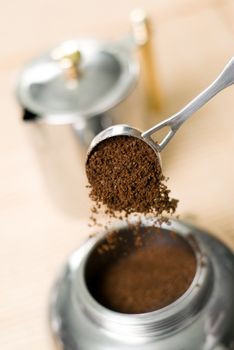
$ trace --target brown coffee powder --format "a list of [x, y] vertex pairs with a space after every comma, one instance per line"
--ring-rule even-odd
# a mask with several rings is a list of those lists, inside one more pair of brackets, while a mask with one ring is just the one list
[[141, 140], [137, 138], [129, 136], [117, 136], [105, 140], [98, 144], [90, 155], [86, 167], [86, 171], [90, 186], [90, 196], [92, 200], [96, 202], [99, 207], [100, 203], [106, 205], [108, 214], [114, 215], [117, 212], [124, 212], [126, 216], [132, 213], [152, 213], [158, 217], [165, 213], [171, 214], [175, 212], [178, 201], [169, 197], [170, 191], [164, 182], [165, 178], [162, 173], [159, 161], [155, 153], [151, 147]]
[[123, 313], [143, 313], [157, 310], [170, 304], [184, 294], [191, 284], [196, 272], [196, 259], [193, 250], [189, 244], [177, 234], [161, 230], [161, 234], [153, 228], [148, 231], [142, 228], [143, 245], [139, 248], [132, 246], [133, 242], [132, 232], [124, 232], [114, 252], [107, 252], [101, 256], [96, 254], [94, 259], [95, 263], [95, 271], [90, 275], [88, 285], [91, 293], [97, 301], [109, 309]]

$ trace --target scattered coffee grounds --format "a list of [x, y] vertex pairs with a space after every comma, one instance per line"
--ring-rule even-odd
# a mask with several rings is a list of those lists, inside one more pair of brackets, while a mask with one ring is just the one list
[[154, 227], [150, 228], [141, 228], [141, 235], [143, 243], [140, 248], [135, 247], [132, 231], [126, 230], [119, 233], [118, 245], [115, 241], [115, 250], [111, 250], [107, 249], [106, 253], [99, 255], [97, 246], [89, 258], [86, 268], [86, 281], [89, 289], [94, 298], [101, 304], [107, 308], [118, 312], [132, 314], [149, 312], [157, 310], [170, 304], [184, 294], [191, 284], [195, 275], [196, 269], [196, 258], [192, 247], [179, 235], [166, 230], [160, 229], [160, 233], [156, 232]]
[[170, 191], [164, 182], [165, 178], [162, 173], [159, 161], [155, 153], [151, 147], [140, 139], [129, 136], [117, 136], [105, 140], [98, 144], [89, 156], [86, 167], [86, 171], [90, 186], [90, 197], [96, 204], [95, 212], [103, 203], [107, 208], [106, 213], [111, 216], [115, 216], [116, 212], [123, 213], [127, 216], [132, 213], [152, 213], [159, 218], [164, 213], [171, 214], [175, 212], [178, 201], [169, 197]]

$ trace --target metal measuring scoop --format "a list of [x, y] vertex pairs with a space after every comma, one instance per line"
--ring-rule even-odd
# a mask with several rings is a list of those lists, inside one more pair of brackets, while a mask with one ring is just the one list
[[[180, 111], [144, 132], [142, 132], [130, 126], [126, 125], [115, 125], [108, 128], [99, 133], [92, 141], [89, 147], [87, 152], [86, 163], [88, 162], [89, 156], [97, 145], [101, 142], [109, 138], [117, 136], [129, 136], [138, 138], [147, 143], [155, 152], [161, 165], [161, 158], [160, 153], [165, 147], [173, 137], [182, 124], [195, 112], [199, 109], [218, 93], [227, 87], [234, 83], [234, 57], [227, 63], [224, 69], [214, 82], [210, 85], [182, 109]], [[169, 131], [160, 143], [157, 143], [150, 137], [157, 131], [165, 127], [169, 127], [171, 129]]]

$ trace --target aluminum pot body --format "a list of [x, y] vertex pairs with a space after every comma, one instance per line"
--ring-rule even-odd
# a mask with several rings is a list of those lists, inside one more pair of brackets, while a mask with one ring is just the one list
[[[92, 39], [81, 39], [72, 41], [73, 49], [80, 49], [83, 54], [83, 62], [80, 63], [81, 77], [76, 81], [67, 80], [57, 63], [52, 60], [50, 52], [37, 58], [25, 67], [19, 79], [17, 90], [18, 99], [23, 109], [23, 119], [31, 141], [38, 158], [49, 191], [57, 206], [64, 211], [77, 217], [84, 215], [84, 210], [88, 208], [88, 196], [85, 187], [87, 183], [84, 168], [86, 150], [95, 135], [110, 125], [121, 123], [129, 124], [144, 130], [146, 124], [144, 94], [140, 77], [139, 63], [133, 40], [128, 39], [121, 42], [103, 42]], [[82, 197], [82, 206], [79, 202]]]
[[37, 159], [49, 194], [56, 206], [66, 214], [78, 217], [87, 216], [90, 204], [86, 187], [87, 181], [85, 170], [85, 159], [87, 148], [94, 136], [107, 127], [118, 122], [131, 124], [140, 127], [144, 121], [143, 106], [136, 87], [126, 99], [110, 110], [103, 114], [94, 116], [88, 119], [78, 118], [76, 123], [51, 124], [39, 119], [32, 122], [30, 121], [25, 124], [25, 128], [29, 139]]
[[[134, 315], [122, 314], [109, 310], [96, 302], [89, 292], [85, 279], [85, 269], [93, 251], [103, 238], [103, 233], [90, 239], [80, 248], [70, 256], [58, 280], [53, 289], [50, 308], [50, 319], [52, 331], [58, 345], [65, 350], [100, 350], [119, 349], [128, 350], [133, 349], [156, 350], [210, 350], [214, 349], [218, 350], [233, 349], [234, 341], [234, 257], [232, 252], [218, 240], [207, 233], [184, 223], [172, 220], [170, 225], [163, 225], [161, 231], [173, 231], [180, 235], [191, 244], [196, 252], [197, 262], [197, 270], [193, 282], [187, 291], [178, 300], [164, 308], [153, 312]], [[144, 226], [152, 226], [150, 219], [144, 219]], [[122, 223], [116, 228], [121, 230], [126, 225]]]

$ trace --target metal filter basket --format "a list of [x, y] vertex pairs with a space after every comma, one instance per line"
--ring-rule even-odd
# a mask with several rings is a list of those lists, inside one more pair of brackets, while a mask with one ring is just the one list
[[[169, 232], [173, 232], [185, 240], [193, 249], [197, 262], [196, 272], [192, 283], [185, 293], [174, 302], [167, 306], [156, 311], [139, 314], [125, 314], [112, 311], [98, 303], [90, 292], [89, 287], [90, 279], [95, 278], [95, 273], [102, 265], [103, 257], [95, 253], [105, 237], [104, 232], [92, 238], [70, 256], [53, 290], [50, 308], [50, 319], [52, 331], [61, 349], [68, 350], [100, 350], [119, 349], [128, 350], [133, 349], [156, 350], [209, 350], [213, 349], [218, 350], [233, 349], [234, 341], [234, 255], [225, 245], [207, 233], [185, 223], [172, 220], [169, 224], [165, 224], [159, 229], [164, 236], [166, 244], [171, 244]], [[123, 237], [126, 244], [131, 248], [132, 244], [132, 234], [126, 223], [121, 223], [112, 229], [118, 230]], [[152, 227], [152, 220], [144, 218], [143, 227]], [[107, 254], [107, 259], [111, 259], [111, 254]], [[144, 235], [146, 241], [148, 236]]]

